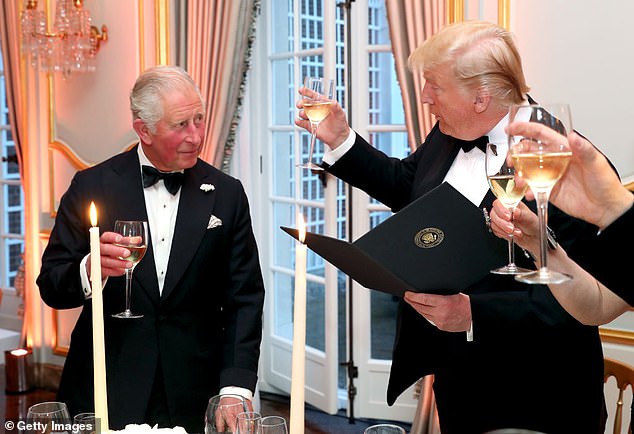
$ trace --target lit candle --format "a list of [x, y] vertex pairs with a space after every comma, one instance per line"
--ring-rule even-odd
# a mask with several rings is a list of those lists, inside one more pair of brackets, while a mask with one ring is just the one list
[[294, 313], [293, 320], [292, 376], [291, 381], [290, 414], [290, 428], [289, 432], [293, 434], [303, 434], [305, 429], [304, 419], [305, 403], [304, 395], [305, 387], [305, 349], [306, 327], [306, 261], [307, 249], [304, 243], [306, 229], [302, 215], [298, 215], [299, 237], [299, 243], [296, 244], [295, 263]]
[[93, 337], [94, 379], [94, 395], [95, 417], [101, 424], [101, 431], [106, 433], [109, 429], [108, 418], [106, 375], [103, 305], [102, 290], [102, 281], [100, 261], [100, 239], [99, 228], [97, 225], [97, 212], [93, 201], [91, 202], [90, 209], [90, 214], [91, 228], [89, 229], [90, 239], [90, 248], [91, 270], [90, 276], [92, 289], [92, 315]]

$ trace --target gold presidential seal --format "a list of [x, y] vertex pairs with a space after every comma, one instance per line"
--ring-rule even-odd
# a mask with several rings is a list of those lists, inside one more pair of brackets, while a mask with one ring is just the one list
[[421, 230], [416, 234], [414, 238], [414, 242], [418, 248], [433, 248], [441, 244], [444, 238], [444, 232], [437, 228], [430, 227]]

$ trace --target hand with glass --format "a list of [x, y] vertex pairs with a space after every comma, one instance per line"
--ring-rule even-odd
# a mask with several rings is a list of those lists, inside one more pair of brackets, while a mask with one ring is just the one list
[[232, 433], [236, 431], [237, 416], [242, 413], [250, 411], [249, 403], [243, 396], [226, 394], [227, 395], [217, 395], [209, 399], [208, 405], [205, 414], [205, 426], [204, 428], [205, 434], [226, 433]]
[[131, 254], [126, 257], [119, 257], [119, 259], [132, 262], [132, 266], [125, 269], [126, 286], [125, 291], [125, 311], [111, 315], [116, 318], [140, 318], [144, 315], [131, 312], [131, 290], [133, 273], [134, 269], [144, 256], [147, 249], [148, 239], [148, 229], [147, 222], [143, 221], [121, 221], [119, 220], [115, 222], [114, 232], [122, 236], [122, 239], [113, 245], [126, 248]]
[[[507, 158], [508, 154], [508, 147], [490, 143], [488, 143], [486, 148], [485, 167], [487, 179], [491, 190], [504, 206], [512, 213], [522, 199], [529, 185], [522, 179], [515, 177], [515, 170]], [[515, 265], [515, 245], [513, 235], [511, 232], [508, 236], [508, 264], [490, 271], [492, 274], [515, 275], [532, 271]]]
[[313, 158], [316, 141], [317, 129], [321, 121], [328, 116], [331, 110], [332, 101], [334, 97], [334, 80], [315, 77], [306, 77], [304, 82], [303, 105], [303, 109], [306, 116], [310, 120], [311, 135], [308, 161], [297, 166], [314, 171], [322, 171], [322, 167], [314, 163]]
[[526, 121], [535, 122], [546, 126], [561, 135], [561, 140], [542, 141], [527, 135], [520, 135], [508, 134], [508, 141], [513, 164], [517, 173], [528, 185], [536, 198], [539, 221], [540, 252], [538, 270], [530, 273], [517, 275], [516, 280], [526, 283], [541, 284], [562, 283], [572, 278], [568, 275], [551, 270], [547, 267], [548, 240], [547, 227], [549, 193], [564, 173], [572, 156], [567, 139], [568, 134], [572, 131], [570, 108], [567, 104], [551, 104], [549, 105], [512, 105], [509, 110], [509, 124], [516, 121]]

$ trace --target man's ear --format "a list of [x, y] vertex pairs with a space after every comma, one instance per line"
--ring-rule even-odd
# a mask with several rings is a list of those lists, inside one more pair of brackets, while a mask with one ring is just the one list
[[491, 96], [487, 93], [483, 92], [482, 90], [478, 90], [475, 96], [474, 103], [474, 108], [477, 113], [481, 113], [487, 110], [491, 100]]
[[137, 134], [139, 138], [144, 144], [151, 145], [152, 139], [149, 129], [143, 120], [137, 118], [133, 122], [133, 128]]

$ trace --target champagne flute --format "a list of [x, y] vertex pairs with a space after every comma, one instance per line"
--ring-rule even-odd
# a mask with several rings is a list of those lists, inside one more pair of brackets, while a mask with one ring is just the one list
[[204, 430], [205, 434], [228, 433], [234, 432], [236, 421], [236, 416], [240, 413], [246, 412], [248, 409], [246, 400], [242, 396], [226, 394], [227, 395], [217, 395], [209, 399], [205, 414], [205, 426]]
[[288, 430], [286, 421], [284, 417], [278, 416], [266, 416], [261, 419], [261, 434], [288, 434]]
[[327, 117], [331, 109], [332, 100], [334, 97], [334, 80], [315, 77], [305, 77], [304, 87], [307, 89], [307, 93], [303, 97], [303, 109], [310, 122], [311, 128], [311, 137], [308, 161], [302, 164], [298, 164], [298, 167], [309, 169], [312, 171], [321, 171], [324, 169], [313, 162], [313, 157], [316, 140], [316, 132], [319, 125], [322, 120]]
[[236, 434], [261, 434], [261, 420], [262, 418], [260, 413], [252, 411], [246, 411], [238, 414], [236, 418]]
[[126, 260], [132, 262], [132, 267], [125, 269], [126, 288], [125, 289], [125, 311], [111, 315], [117, 318], [140, 318], [144, 315], [131, 312], [131, 290], [132, 278], [134, 269], [144, 256], [147, 249], [148, 237], [148, 231], [147, 222], [143, 221], [131, 221], [117, 220], [113, 231], [123, 236], [123, 238], [119, 243], [115, 243], [115, 245], [126, 248], [130, 251], [130, 255], [126, 257], [119, 257], [119, 259]]
[[70, 413], [65, 403], [61, 402], [43, 402], [31, 406], [28, 410], [26, 419], [27, 423], [27, 433], [31, 434], [54, 433], [66, 433], [70, 434], [72, 427]]
[[547, 210], [549, 197], [551, 190], [564, 173], [569, 163], [572, 153], [568, 145], [567, 136], [572, 130], [572, 124], [570, 110], [568, 104], [551, 104], [547, 105], [514, 105], [509, 108], [509, 123], [516, 121], [527, 121], [540, 123], [561, 134], [561, 140], [554, 141], [550, 140], [544, 141], [529, 137], [508, 135], [511, 156], [518, 175], [528, 183], [536, 198], [539, 219], [540, 251], [539, 269], [533, 272], [515, 276], [516, 280], [526, 283], [537, 284], [551, 284], [562, 283], [573, 278], [569, 275], [551, 270], [547, 267]]
[[[486, 175], [491, 190], [500, 201], [504, 207], [511, 211], [511, 220], [513, 211], [522, 199], [529, 185], [523, 179], [515, 178], [515, 168], [511, 165], [507, 164], [508, 147], [495, 144], [488, 143], [486, 148], [485, 165]], [[504, 266], [491, 270], [491, 274], [514, 275], [530, 272], [531, 270], [519, 267], [515, 263], [515, 252], [513, 235], [511, 232], [508, 239], [508, 264]]]

